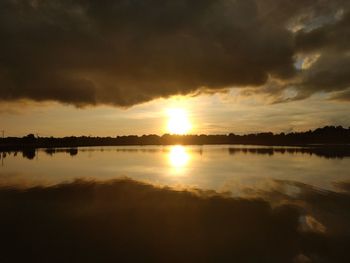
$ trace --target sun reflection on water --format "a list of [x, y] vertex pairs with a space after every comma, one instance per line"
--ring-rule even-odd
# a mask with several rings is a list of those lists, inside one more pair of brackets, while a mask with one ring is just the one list
[[190, 159], [190, 154], [187, 152], [185, 147], [184, 146], [176, 145], [177, 146], [172, 146], [170, 149], [168, 159], [169, 157], [169, 162], [174, 171], [177, 172], [181, 171], [182, 169], [186, 167]]

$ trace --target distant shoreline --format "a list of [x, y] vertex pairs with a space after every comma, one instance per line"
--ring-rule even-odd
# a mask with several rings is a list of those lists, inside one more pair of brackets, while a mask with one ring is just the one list
[[205, 146], [222, 145], [237, 146], [241, 145], [248, 146], [255, 146], [278, 147], [285, 147], [316, 148], [350, 148], [350, 144], [269, 144], [247, 143], [212, 143], [196, 144], [172, 143], [167, 144], [43, 144], [28, 144], [0, 145], [0, 151], [19, 151], [27, 149], [41, 149], [76, 148], [93, 147], [97, 147], [130, 146], [172, 146], [176, 145], [191, 146]]
[[161, 136], [155, 135], [146, 135], [138, 136], [134, 135], [110, 137], [89, 137], [85, 136], [77, 137], [73, 136], [60, 138], [48, 137], [37, 137], [32, 134], [30, 134], [21, 138], [15, 137], [0, 138], [0, 151], [46, 148], [69, 148], [101, 146], [140, 146], [163, 145], [175, 145], [179, 144], [184, 145], [251, 145], [274, 146], [315, 147], [350, 147], [350, 128], [347, 129], [340, 126], [327, 126], [325, 127], [316, 129], [312, 131], [273, 134], [272, 132], [242, 135], [237, 135], [232, 133], [224, 135], [174, 135], [166, 134]]

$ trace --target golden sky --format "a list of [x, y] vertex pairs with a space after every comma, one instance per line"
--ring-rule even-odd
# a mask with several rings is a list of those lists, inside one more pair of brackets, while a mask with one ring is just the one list
[[161, 134], [169, 132], [167, 127], [169, 119], [168, 109], [182, 109], [187, 112], [191, 127], [189, 133], [196, 134], [220, 134], [232, 132], [240, 134], [266, 131], [281, 132], [286, 132], [312, 129], [330, 124], [348, 127], [350, 123], [350, 110], [347, 103], [328, 101], [320, 95], [304, 100], [278, 104], [267, 104], [264, 99], [257, 97], [242, 97], [233, 91], [229, 93], [201, 95], [193, 97], [187, 96], [177, 96], [166, 99], [157, 99], [153, 101], [128, 108], [118, 108], [111, 106], [90, 106], [82, 108], [51, 102], [42, 103], [22, 102], [3, 104], [0, 109], [1, 128], [5, 130], [7, 136], [22, 136], [30, 133], [34, 133], [40, 136], [62, 136], [79, 135], [110, 136], [134, 134], [140, 135], [145, 134]]

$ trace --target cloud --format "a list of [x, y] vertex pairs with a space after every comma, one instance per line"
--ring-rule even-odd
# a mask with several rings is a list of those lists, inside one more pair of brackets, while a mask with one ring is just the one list
[[293, 86], [298, 90], [298, 95], [306, 97], [317, 92], [333, 92], [346, 91], [350, 84], [350, 54], [324, 54], [306, 70], [300, 74], [300, 81]]
[[[348, 49], [348, 38], [343, 38], [341, 43], [338, 41], [346, 27], [348, 4], [344, 1], [330, 1], [318, 0], [296, 1], [290, 4], [280, 0], [259, 1], [255, 0], [213, 0], [193, 1], [188, 0], [108, 1], [85, 0], [73, 1], [5, 0], [0, 3], [0, 50], [1, 54], [0, 67], [0, 100], [7, 101], [26, 98], [38, 101], [52, 100], [79, 106], [84, 105], [109, 104], [121, 106], [129, 106], [161, 97], [165, 97], [177, 94], [196, 94], [200, 91], [216, 92], [231, 87], [263, 87], [270, 78], [283, 82], [287, 85], [295, 82], [300, 73], [294, 68], [295, 56], [299, 52], [309, 52], [320, 49], [322, 59], [325, 46], [336, 46], [344, 52]], [[306, 88], [309, 95], [319, 90], [306, 81], [299, 90]], [[308, 29], [317, 27], [319, 31], [325, 30], [322, 34]], [[337, 51], [333, 58], [338, 58], [342, 55]], [[334, 31], [336, 36], [326, 34]], [[346, 80], [345, 86], [350, 83]]]
[[349, 89], [347, 90], [346, 90], [342, 92], [338, 93], [331, 97], [333, 100], [344, 101], [350, 101], [350, 89]]
[[348, 38], [350, 34], [350, 14], [348, 9], [347, 12], [339, 17], [335, 17], [331, 22], [324, 25], [316, 28], [310, 31], [304, 29], [297, 32], [296, 37], [296, 47], [297, 49], [305, 52], [319, 50], [331, 50], [340, 52], [344, 50], [349, 50], [349, 42]]

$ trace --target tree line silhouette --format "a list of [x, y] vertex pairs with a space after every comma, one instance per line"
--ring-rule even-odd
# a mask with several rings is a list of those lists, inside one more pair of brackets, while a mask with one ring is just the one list
[[239, 144], [262, 145], [274, 145], [297, 146], [304, 145], [333, 144], [341, 145], [350, 144], [350, 128], [344, 128], [341, 126], [324, 126], [326, 127], [316, 129], [312, 131], [284, 133], [275, 134], [271, 132], [266, 132], [253, 134], [239, 135], [233, 133], [213, 135], [177, 135], [165, 134], [161, 136], [155, 134], [138, 136], [133, 135], [110, 137], [100, 137], [82, 136], [78, 137], [74, 136], [58, 138], [52, 137], [37, 137], [33, 134], [29, 134], [23, 137], [9, 137], [0, 139], [0, 150], [13, 150], [27, 148], [43, 148], [66, 147], [95, 146], [140, 145], [170, 145], [174, 144], [193, 145], [216, 144]]

